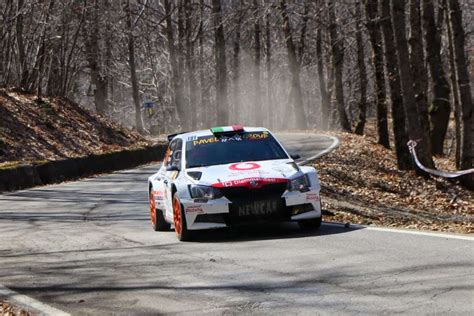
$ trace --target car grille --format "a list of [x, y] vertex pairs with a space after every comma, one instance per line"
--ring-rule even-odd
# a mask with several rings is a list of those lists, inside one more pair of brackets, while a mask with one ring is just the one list
[[260, 200], [271, 199], [279, 199], [283, 194], [287, 188], [287, 183], [274, 183], [265, 185], [260, 188], [256, 189], [245, 187], [228, 187], [220, 188], [220, 190], [224, 196], [232, 202], [236, 203]]
[[224, 196], [232, 202], [229, 206], [229, 213], [225, 219], [227, 224], [231, 225], [234, 224], [265, 221], [278, 221], [290, 219], [291, 213], [291, 208], [286, 207], [285, 199], [281, 197], [287, 188], [287, 183], [276, 183], [274, 184], [269, 184], [257, 189], [253, 189], [245, 187], [229, 187], [220, 189]]

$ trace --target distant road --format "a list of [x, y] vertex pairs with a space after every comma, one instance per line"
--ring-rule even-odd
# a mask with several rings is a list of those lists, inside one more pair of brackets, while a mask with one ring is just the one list
[[[468, 315], [474, 313], [474, 238], [439, 234], [432, 235], [360, 228], [347, 229], [339, 225], [325, 224], [316, 233], [302, 233], [296, 224], [289, 223], [231, 230], [203, 232], [197, 242], [179, 243], [173, 232], [153, 232], [150, 225], [146, 193], [146, 178], [156, 170], [157, 164], [72, 182], [0, 195], [0, 285], [72, 314], [101, 314], [105, 313], [136, 314], [181, 313], [192, 315], [206, 313], [214, 314], [245, 313], [270, 314], [396, 314], [447, 314]], [[315, 155], [333, 142], [329, 137], [314, 134], [286, 134], [281, 137], [288, 150], [300, 152], [304, 159]], [[0, 286], [0, 296], [7, 291]]]

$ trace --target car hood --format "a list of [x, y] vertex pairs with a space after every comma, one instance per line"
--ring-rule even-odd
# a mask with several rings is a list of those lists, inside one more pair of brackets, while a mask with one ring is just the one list
[[200, 175], [199, 180], [195, 178], [199, 184], [210, 185], [217, 187], [245, 186], [258, 187], [269, 183], [286, 182], [290, 178], [295, 177], [300, 170], [293, 160], [289, 159], [280, 159], [282, 160], [252, 161], [203, 167], [188, 169], [187, 171], [188, 175]]

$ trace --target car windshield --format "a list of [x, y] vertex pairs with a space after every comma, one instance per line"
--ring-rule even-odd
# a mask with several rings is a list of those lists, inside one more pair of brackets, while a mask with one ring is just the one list
[[288, 159], [287, 155], [278, 142], [274, 139], [270, 133], [264, 131], [260, 132], [246, 132], [229, 135], [220, 135], [216, 136], [212, 135], [200, 137], [192, 137], [187, 140], [186, 145], [186, 168], [224, 164], [247, 161], [256, 161], [282, 159]]

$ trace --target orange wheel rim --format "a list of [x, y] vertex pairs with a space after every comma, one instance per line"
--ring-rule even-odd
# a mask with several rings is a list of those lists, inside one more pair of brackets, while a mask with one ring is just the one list
[[180, 235], [181, 233], [182, 228], [181, 213], [180, 204], [178, 199], [176, 197], [173, 202], [173, 209], [174, 221], [175, 231], [177, 235]]
[[150, 207], [150, 212], [151, 222], [154, 226], [156, 223], [156, 207], [154, 193], [155, 192], [151, 191], [149, 197], [150, 195], [150, 199], [149, 203]]

